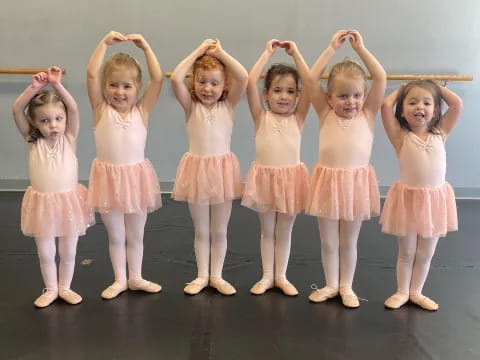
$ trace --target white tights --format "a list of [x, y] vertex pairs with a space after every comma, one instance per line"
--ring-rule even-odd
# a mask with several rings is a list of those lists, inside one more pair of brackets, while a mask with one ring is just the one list
[[259, 213], [261, 228], [261, 252], [263, 272], [263, 279], [273, 280], [274, 278], [282, 280], [286, 280], [286, 273], [291, 247], [291, 237], [293, 226], [296, 216], [273, 212], [268, 212], [264, 213]]
[[323, 268], [327, 286], [336, 289], [342, 288], [351, 289], [355, 271], [357, 259], [357, 243], [362, 223], [362, 220], [347, 221], [345, 220], [333, 220], [319, 217], [318, 220], [319, 231], [321, 240], [321, 249]]
[[59, 259], [58, 278], [57, 277], [57, 266], [55, 258], [56, 254], [56, 250], [55, 237], [36, 237], [35, 240], [39, 257], [40, 267], [45, 286], [46, 288], [58, 290], [59, 289], [69, 289], [72, 281], [74, 271], [76, 251], [78, 239], [78, 235], [67, 236], [59, 237], [58, 244]]
[[141, 272], [143, 256], [143, 243], [144, 229], [147, 217], [147, 212], [139, 213], [126, 214], [118, 212], [101, 213], [102, 220], [107, 230], [109, 241], [109, 251], [116, 282], [125, 282], [127, 278], [126, 268], [128, 263], [128, 269], [129, 279], [133, 280], [142, 278]]
[[409, 295], [420, 295], [427, 277], [430, 267], [431, 260], [434, 254], [438, 241], [439, 237], [427, 238], [421, 237], [416, 234], [412, 234], [402, 237], [398, 237], [397, 281], [398, 292]]
[[207, 205], [189, 204], [190, 213], [194, 224], [195, 234], [194, 246], [198, 272], [198, 277], [209, 277], [209, 263], [211, 257], [211, 265], [210, 276], [222, 278], [222, 271], [227, 248], [227, 230], [232, 208], [232, 201], [227, 201], [223, 203], [215, 205]]

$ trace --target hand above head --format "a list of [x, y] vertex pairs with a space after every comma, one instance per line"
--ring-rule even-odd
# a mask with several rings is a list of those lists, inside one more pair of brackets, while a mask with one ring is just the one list
[[47, 71], [48, 78], [48, 82], [53, 85], [56, 85], [61, 84], [62, 74], [62, 69], [56, 66], [51, 66], [53, 67], [49, 67]]
[[223, 50], [221, 46], [220, 40], [217, 39], [213, 41], [207, 49], [206, 52], [206, 54], [211, 56], [218, 57]]
[[200, 49], [202, 54], [202, 55], [206, 54], [207, 50], [213, 46], [215, 45], [216, 40], [210, 39], [205, 39], [200, 45], [198, 49]]
[[124, 35], [120, 33], [115, 31], [112, 31], [106, 35], [103, 40], [105, 44], [110, 45], [128, 40]]
[[283, 48], [284, 48], [286, 53], [291, 56], [296, 52], [298, 52], [298, 49], [295, 42], [291, 41], [283, 41], [278, 45]]
[[137, 47], [144, 50], [148, 47], [148, 43], [147, 42], [141, 34], [129, 34], [124, 36], [127, 41], [132, 41]]
[[46, 86], [48, 83], [48, 74], [45, 72], [39, 72], [41, 73], [34, 74], [32, 77], [32, 81], [31, 85], [33, 89], [39, 90]]
[[270, 39], [266, 44], [265, 52], [266, 50], [270, 55], [274, 53], [275, 53], [277, 46], [279, 46], [280, 43], [281, 42], [276, 39]]
[[349, 38], [350, 43], [352, 47], [354, 50], [358, 50], [365, 47], [364, 46], [363, 39], [359, 32], [356, 30], [348, 30], [347, 32], [350, 37]]
[[342, 46], [347, 38], [349, 33], [349, 30], [338, 30], [332, 37], [329, 46], [336, 50]]

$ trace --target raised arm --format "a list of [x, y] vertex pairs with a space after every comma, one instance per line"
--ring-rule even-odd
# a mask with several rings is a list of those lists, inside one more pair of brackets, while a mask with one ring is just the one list
[[138, 103], [139, 107], [148, 114], [152, 111], [157, 101], [160, 94], [163, 80], [163, 76], [161, 68], [156, 56], [147, 41], [139, 34], [131, 34], [125, 36], [127, 40], [132, 41], [136, 46], [144, 51], [145, 56], [150, 78], [150, 80], [145, 88], [144, 93]]
[[402, 129], [399, 123], [397, 118], [395, 117], [394, 108], [397, 101], [398, 96], [404, 85], [403, 85], [388, 95], [385, 99], [381, 108], [382, 119], [385, 130], [388, 137], [394, 148], [397, 153], [399, 152], [402, 144]]
[[302, 86], [299, 97], [295, 113], [300, 126], [302, 127], [309, 110], [310, 104], [310, 97], [308, 92], [311, 87], [307, 84], [311, 81], [310, 75], [310, 71], [296, 45], [294, 41], [287, 41], [283, 43], [286, 45], [285, 49], [288, 54], [293, 57], [295, 64], [301, 80]]
[[261, 76], [262, 72], [270, 57], [275, 51], [279, 40], [273, 39], [267, 42], [265, 49], [251, 69], [248, 76], [247, 92], [247, 96], [249, 108], [255, 123], [257, 123], [257, 121], [260, 117], [261, 113], [265, 110], [262, 99], [261, 93], [258, 88], [258, 82]]
[[444, 113], [438, 125], [439, 128], [447, 135], [452, 131], [459, 119], [462, 113], [463, 107], [463, 102], [461, 98], [455, 93], [444, 86], [440, 86], [442, 98], [446, 102], [448, 106], [448, 110]]
[[17, 127], [22, 136], [26, 139], [28, 138], [30, 126], [26, 115], [25, 110], [30, 101], [42, 88], [48, 84], [48, 76], [46, 72], [42, 72], [36, 74], [32, 76], [32, 81], [30, 85], [17, 97], [13, 104], [12, 110], [14, 119]]
[[352, 47], [357, 53], [362, 60], [370, 74], [372, 78], [372, 85], [364, 104], [364, 108], [371, 116], [373, 118], [382, 105], [385, 94], [386, 84], [386, 73], [382, 66], [374, 56], [369, 51], [364, 45], [363, 40], [359, 32], [355, 30], [348, 30], [348, 34], [352, 37], [348, 38]]
[[109, 45], [127, 40], [123, 34], [113, 31], [109, 32], [99, 43], [92, 54], [87, 67], [87, 88], [91, 106], [94, 109], [103, 103], [103, 90], [101, 78], [101, 70], [107, 47]]
[[321, 120], [330, 107], [328, 103], [327, 93], [324, 91], [320, 82], [321, 76], [325, 70], [328, 63], [335, 53], [337, 49], [341, 47], [345, 42], [348, 31], [346, 30], [340, 30], [335, 33], [332, 38], [329, 45], [319, 57], [312, 67], [310, 73], [310, 80], [306, 83], [311, 102]]
[[188, 112], [190, 108], [192, 100], [188, 87], [185, 81], [188, 72], [192, 67], [195, 61], [200, 57], [204, 55], [209, 47], [213, 45], [214, 40], [210, 39], [205, 39], [198, 47], [176, 66], [171, 76], [171, 83], [173, 91], [177, 99], [186, 112]]
[[75, 100], [63, 85], [61, 81], [62, 77], [62, 71], [58, 66], [53, 66], [48, 69], [48, 81], [60, 97], [66, 107], [67, 118], [65, 134], [73, 141], [75, 141], [78, 135], [79, 131], [79, 115], [78, 106]]
[[231, 73], [232, 77], [232, 84], [227, 84], [228, 88], [228, 94], [227, 99], [231, 106], [235, 107], [242, 97], [245, 91], [247, 85], [248, 79], [248, 74], [244, 67], [235, 59], [230, 55], [222, 48], [219, 40], [216, 40], [214, 44], [207, 49], [207, 54], [215, 57], [221, 61], [225, 66], [227, 70]]

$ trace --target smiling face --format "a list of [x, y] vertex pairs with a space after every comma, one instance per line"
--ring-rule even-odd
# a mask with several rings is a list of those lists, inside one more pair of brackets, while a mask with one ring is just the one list
[[137, 70], [133, 68], [119, 67], [110, 72], [107, 77], [105, 83], [105, 97], [107, 102], [116, 110], [120, 113], [127, 113], [135, 103], [137, 98], [139, 84], [136, 83], [137, 74]]
[[413, 87], [408, 92], [403, 99], [401, 116], [406, 120], [409, 126], [412, 131], [420, 130], [424, 130], [429, 128], [432, 120], [436, 114], [435, 104], [433, 94], [427, 89], [420, 87]]
[[201, 69], [201, 68], [195, 71], [194, 88], [195, 95], [200, 102], [205, 106], [210, 107], [214, 105], [219, 101], [222, 96], [225, 89], [225, 74], [223, 70], [215, 68], [211, 69]]
[[350, 76], [338, 75], [335, 79], [328, 94], [328, 102], [330, 106], [335, 112], [337, 116], [347, 119], [353, 119], [363, 108], [365, 97], [365, 93], [366, 85], [363, 77], [357, 76]]
[[288, 73], [287, 75], [276, 75], [271, 82], [269, 89], [264, 91], [264, 96], [270, 110], [274, 113], [284, 115], [290, 114], [295, 108], [297, 102], [298, 94], [297, 84], [294, 77]]
[[39, 130], [41, 134], [47, 141], [52, 142], [56, 141], [59, 137], [65, 133], [67, 116], [63, 103], [59, 102], [49, 103], [36, 107], [33, 111], [32, 125]]

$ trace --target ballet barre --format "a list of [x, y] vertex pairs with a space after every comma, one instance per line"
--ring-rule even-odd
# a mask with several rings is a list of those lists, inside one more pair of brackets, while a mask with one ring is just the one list
[[[35, 74], [41, 72], [47, 72], [49, 68], [0, 68], [0, 74]], [[66, 73], [66, 69], [62, 68], [62, 73]]]
[[[424, 79], [422, 80], [430, 79], [428, 80], [451, 81], [473, 81], [473, 75], [452, 75], [430, 74], [387, 74], [387, 80], [402, 80], [407, 81]], [[49, 69], [45, 68], [0, 68], [0, 74], [35, 74], [41, 72], [45, 72]], [[327, 79], [329, 75], [328, 73], [323, 73], [321, 76], [322, 79]], [[171, 77], [172, 72], [168, 72], [165, 74], [167, 78]], [[66, 73], [66, 69], [62, 69], [62, 73]], [[190, 72], [186, 77], [191, 77]], [[372, 78], [367, 73], [367, 78]]]
[[[408, 81], [413, 80], [423, 80], [430, 79], [428, 80], [449, 81], [473, 81], [473, 75], [451, 75], [429, 74], [387, 74], [387, 80], [404, 80]], [[324, 72], [321, 76], [322, 79], [328, 79], [329, 74]], [[166, 75], [167, 78], [171, 77], [172, 72], [167, 72]], [[368, 73], [366, 78], [371, 79], [370, 75]], [[186, 76], [191, 78], [191, 72]], [[262, 74], [262, 78], [266, 75]]]

